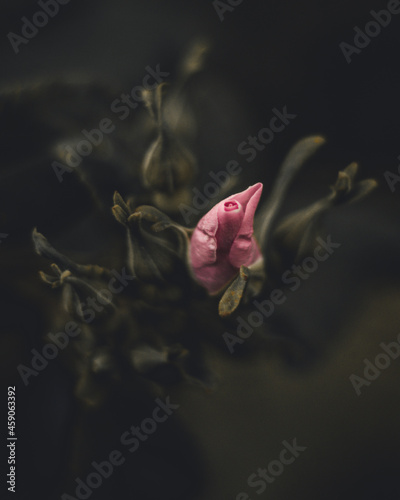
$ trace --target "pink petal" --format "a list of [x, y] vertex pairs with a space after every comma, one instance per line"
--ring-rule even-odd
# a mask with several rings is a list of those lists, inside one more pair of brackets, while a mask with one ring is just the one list
[[205, 265], [209, 265], [213, 263], [217, 260], [216, 251], [217, 253], [217, 242], [216, 238], [196, 228], [192, 236], [191, 241], [191, 262], [193, 268], [200, 268]]
[[253, 234], [253, 224], [255, 212], [259, 202], [262, 192], [263, 187], [262, 183], [258, 183], [252, 186], [251, 186], [245, 191], [234, 196], [235, 200], [237, 200], [244, 206], [245, 212], [244, 218], [240, 230], [240, 234], [242, 235], [246, 234], [251, 235]]
[[229, 261], [234, 267], [238, 268], [242, 265], [248, 266], [253, 263], [260, 259], [262, 256], [258, 246], [254, 238], [252, 237], [246, 237], [239, 235], [235, 240], [232, 246], [228, 257]]
[[241, 265], [249, 265], [258, 260], [262, 257], [256, 242], [252, 236], [254, 215], [262, 192], [262, 183], [257, 183], [241, 193], [233, 195], [214, 206], [199, 222], [192, 236], [190, 250], [190, 259], [195, 278], [211, 293], [216, 293], [233, 279]]
[[222, 251], [229, 252], [232, 244], [240, 229], [245, 214], [243, 206], [234, 198], [230, 198], [230, 200], [225, 200], [217, 205], [218, 209], [217, 215], [218, 217], [218, 229], [216, 235], [218, 245], [218, 249], [221, 253]]
[[245, 191], [236, 196], [235, 198], [245, 205], [245, 213], [239, 230], [236, 235], [235, 239], [232, 244], [229, 254], [229, 260], [233, 266], [240, 268], [241, 265], [249, 265], [262, 257], [260, 251], [253, 237], [253, 224], [255, 212], [260, 199], [263, 187], [261, 182], [250, 187]]

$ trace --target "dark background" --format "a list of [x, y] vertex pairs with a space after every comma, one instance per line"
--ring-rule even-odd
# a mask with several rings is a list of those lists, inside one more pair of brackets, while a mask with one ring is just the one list
[[[0, 245], [2, 306], [1, 362], [4, 386], [17, 383], [16, 365], [46, 330], [51, 300], [39, 282], [29, 234], [35, 226], [66, 247], [81, 251], [91, 248], [91, 231], [84, 231], [79, 223], [92, 212], [84, 203], [85, 193], [72, 176], [59, 185], [49, 164], [41, 160], [42, 146], [60, 132], [41, 119], [41, 108], [60, 117], [73, 105], [81, 129], [94, 122], [84, 117], [98, 105], [97, 117], [103, 117], [109, 98], [78, 91], [67, 97], [65, 106], [44, 92], [26, 97], [22, 89], [53, 80], [80, 86], [84, 80], [106, 86], [115, 98], [142, 81], [146, 66], [159, 64], [174, 77], [180, 56], [195, 36], [207, 36], [213, 44], [198, 102], [204, 105], [200, 186], [210, 168], [223, 169], [228, 161], [237, 157], [243, 167], [245, 183], [263, 181], [266, 196], [281, 159], [295, 141], [309, 134], [323, 134], [328, 142], [296, 180], [282, 211], [294, 210], [325, 194], [339, 170], [352, 161], [360, 162], [360, 177], [375, 177], [380, 186], [366, 201], [336, 210], [326, 220], [326, 233], [343, 246], [290, 298], [279, 313], [317, 348], [314, 362], [301, 369], [262, 349], [250, 358], [238, 359], [210, 348], [209, 363], [218, 375], [218, 386], [212, 394], [187, 386], [170, 389], [171, 400], [180, 402], [181, 408], [161, 436], [174, 451], [155, 467], [151, 452], [139, 458], [97, 498], [189, 498], [190, 484], [200, 500], [234, 499], [243, 490], [253, 499], [398, 499], [400, 494], [399, 361], [395, 361], [357, 397], [348, 376], [362, 374], [364, 358], [373, 360], [381, 351], [378, 343], [394, 341], [399, 333], [399, 187], [392, 193], [383, 176], [386, 170], [396, 173], [399, 159], [400, 74], [398, 60], [400, 41], [400, 14], [348, 64], [338, 45], [343, 41], [353, 43], [355, 25], [362, 29], [371, 18], [370, 11], [386, 8], [387, 1], [277, 1], [245, 0], [220, 21], [211, 1], [71, 1], [16, 55], [6, 37], [8, 32], [20, 33], [22, 15], [30, 18], [38, 9], [36, 2], [3, 1], [0, 10], [0, 50], [2, 95], [0, 145], [2, 174], [0, 180], [0, 232], [10, 234]], [[17, 480], [21, 498], [58, 498], [66, 476], [74, 478], [70, 440], [75, 423], [71, 384], [62, 367], [55, 363], [33, 385], [17, 389], [19, 453]], [[81, 424], [82, 446], [90, 460], [101, 460], [115, 447], [113, 438], [147, 415], [154, 405], [151, 396], [132, 394], [130, 403], [117, 400], [110, 404], [118, 417], [110, 425], [110, 412]], [[285, 106], [298, 117], [249, 165], [237, 153], [238, 144], [268, 124], [273, 109]], [[246, 485], [247, 477], [279, 456], [283, 441], [295, 439], [308, 449], [260, 496]], [[21, 88], [21, 98], [6, 97]], [[79, 439], [74, 439], [75, 453], [79, 453]]]

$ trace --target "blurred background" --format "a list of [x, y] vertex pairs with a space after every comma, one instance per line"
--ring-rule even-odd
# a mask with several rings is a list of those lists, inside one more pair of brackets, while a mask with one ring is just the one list
[[[181, 407], [148, 442], [95, 491], [90, 498], [228, 500], [237, 498], [294, 499], [398, 499], [400, 494], [399, 360], [394, 360], [358, 397], [348, 377], [363, 374], [365, 357], [372, 361], [382, 351], [379, 344], [395, 341], [400, 332], [399, 309], [400, 294], [399, 231], [400, 185], [389, 188], [383, 173], [398, 173], [400, 112], [398, 51], [400, 46], [400, 14], [392, 16], [391, 23], [348, 63], [339, 45], [343, 42], [354, 44], [355, 26], [363, 29], [372, 18], [369, 11], [387, 9], [388, 1], [245, 0], [220, 18], [212, 1], [69, 1], [16, 55], [7, 36], [11, 32], [21, 35], [22, 17], [32, 18], [40, 8], [35, 1], [3, 1], [1, 5], [0, 142], [0, 233], [9, 234], [0, 244], [1, 284], [1, 373], [3, 401], [7, 385], [17, 385], [17, 498], [57, 499], [66, 491], [74, 497], [75, 477], [86, 478], [92, 460], [101, 461], [117, 446], [119, 435], [151, 414], [155, 395], [141, 388], [134, 392], [117, 391], [102, 410], [82, 413], [74, 397], [73, 381], [65, 365], [58, 358], [26, 387], [21, 383], [16, 366], [29, 363], [31, 348], [38, 347], [53, 324], [58, 296], [37, 279], [44, 263], [34, 252], [30, 234], [35, 226], [59, 248], [82, 256], [82, 262], [107, 264], [111, 252], [122, 253], [114, 242], [118, 232], [109, 221], [113, 191], [141, 193], [128, 171], [145, 154], [140, 132], [130, 135], [143, 110], [133, 111], [127, 120], [118, 124], [107, 151], [97, 151], [89, 161], [86, 178], [67, 173], [60, 184], [51, 166], [56, 145], [67, 136], [79, 137], [80, 130], [96, 127], [102, 118], [113, 116], [109, 104], [141, 83], [148, 66], [169, 72], [171, 81], [179, 79], [179, 63], [194, 39], [206, 39], [211, 47], [203, 70], [191, 85], [189, 97], [197, 118], [195, 153], [200, 167], [196, 183], [199, 188], [208, 181], [208, 172], [223, 170], [229, 160], [237, 159], [243, 169], [240, 187], [263, 181], [266, 198], [279, 166], [288, 149], [303, 136], [321, 133], [328, 142], [296, 177], [282, 210], [282, 216], [325, 195], [340, 169], [357, 160], [361, 178], [374, 177], [380, 185], [365, 201], [333, 210], [326, 219], [325, 232], [342, 245], [279, 309], [269, 327], [273, 333], [283, 323], [309, 346], [306, 362], [250, 338], [247, 356], [230, 356], [218, 332], [205, 349], [206, 361], [218, 380], [213, 391], [184, 384], [168, 387], [167, 394]], [[285, 108], [297, 116], [250, 164], [238, 152], [238, 144], [268, 125], [275, 109]], [[283, 440], [308, 448], [260, 494], [246, 483], [249, 476], [279, 457]], [[1, 488], [7, 493], [4, 472]]]

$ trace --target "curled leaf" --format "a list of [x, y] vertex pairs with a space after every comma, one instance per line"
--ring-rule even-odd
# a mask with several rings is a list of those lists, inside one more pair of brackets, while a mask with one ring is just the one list
[[241, 266], [240, 271], [238, 275], [227, 289], [223, 295], [219, 303], [219, 314], [222, 318], [230, 315], [236, 310], [239, 305], [243, 295], [249, 276], [249, 270], [245, 266]]
[[331, 194], [305, 208], [294, 213], [285, 218], [278, 226], [273, 234], [273, 246], [281, 259], [286, 261], [286, 266], [290, 263], [298, 261], [312, 252], [315, 246], [316, 237], [320, 234], [321, 223], [327, 211], [336, 206], [347, 203], [351, 203], [362, 198], [375, 188], [377, 184], [375, 180], [369, 179], [356, 183], [354, 181], [358, 168], [357, 163], [352, 163], [338, 174], [337, 180], [331, 188]]
[[58, 251], [52, 246], [44, 235], [38, 232], [36, 228], [33, 229], [32, 236], [35, 250], [37, 254], [50, 260], [57, 265], [53, 268], [53, 272], [58, 268], [60, 272], [68, 270], [80, 276], [95, 279], [101, 279], [109, 277], [112, 277], [109, 270], [97, 265], [83, 265], [77, 264], [73, 261]]

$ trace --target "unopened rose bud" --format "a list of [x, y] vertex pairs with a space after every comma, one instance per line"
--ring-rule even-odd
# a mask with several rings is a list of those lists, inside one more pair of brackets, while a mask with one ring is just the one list
[[253, 236], [253, 224], [254, 216], [262, 191], [262, 183], [257, 183], [241, 193], [236, 194], [220, 202], [200, 220], [191, 238], [190, 251], [190, 262], [196, 280], [201, 284], [212, 294], [217, 293], [236, 276], [241, 266], [248, 266], [262, 259], [261, 253]]

